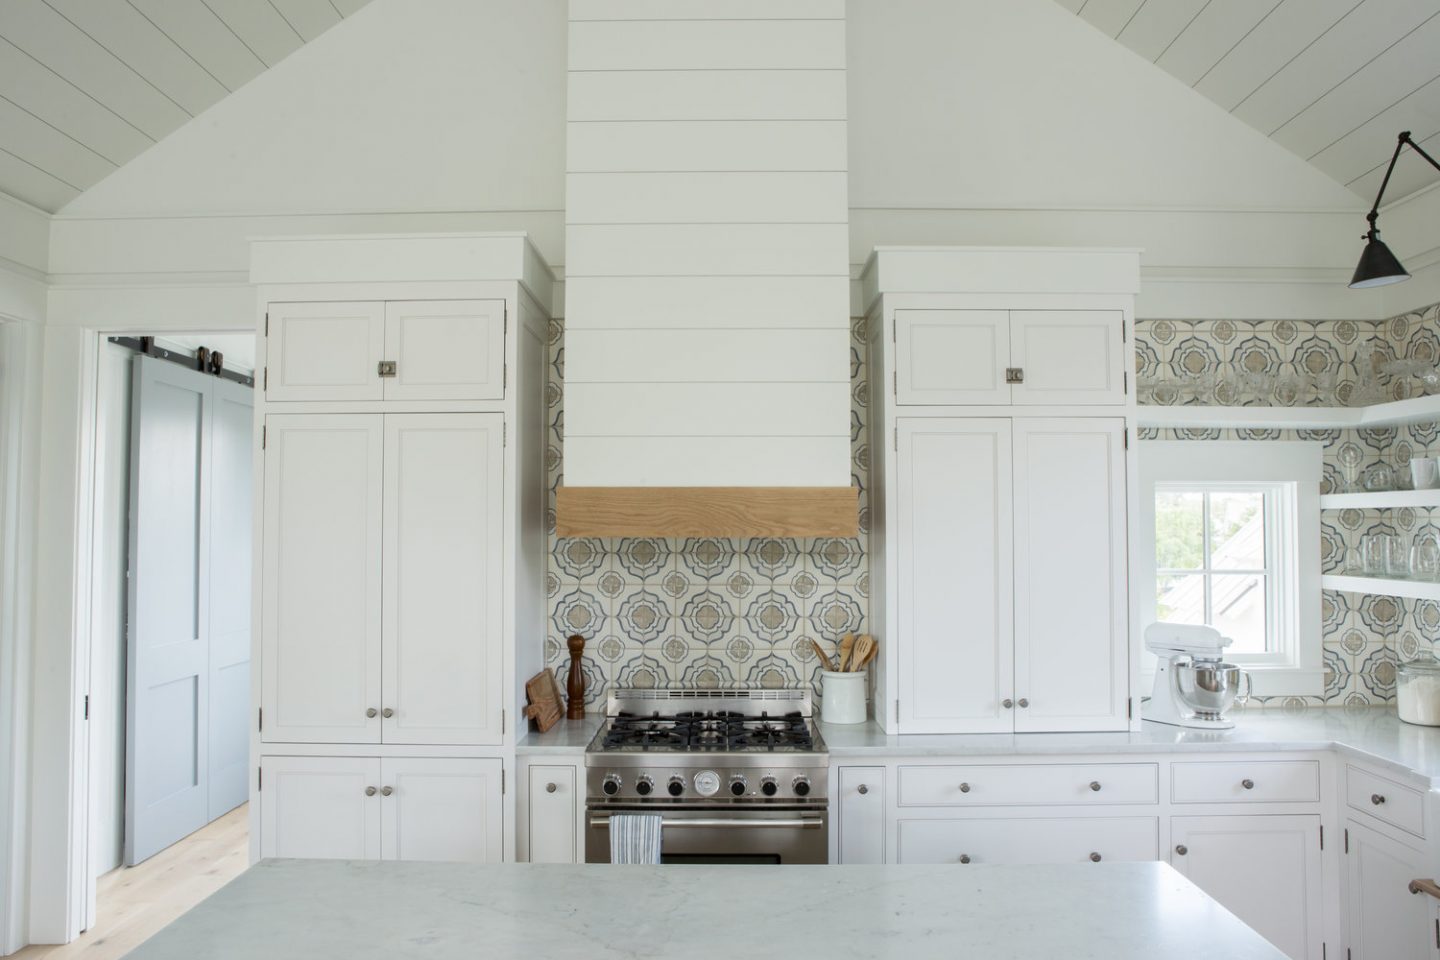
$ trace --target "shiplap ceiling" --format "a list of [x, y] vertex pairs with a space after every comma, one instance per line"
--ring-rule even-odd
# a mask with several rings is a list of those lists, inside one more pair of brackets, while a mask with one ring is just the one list
[[231, 92], [365, 5], [369, 0], [0, 0], [0, 190], [51, 212]]
[[[1157, 65], [1369, 201], [1374, 199], [1400, 131], [1407, 129], [1432, 156], [1440, 150], [1440, 3], [1435, 0], [1056, 0], [1095, 27]], [[1385, 195], [1387, 203], [1440, 179], [1440, 173], [1418, 156], [1402, 157]]]

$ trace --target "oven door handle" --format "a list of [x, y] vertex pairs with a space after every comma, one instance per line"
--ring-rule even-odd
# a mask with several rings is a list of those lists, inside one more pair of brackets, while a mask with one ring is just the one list
[[[662, 818], [662, 827], [669, 828], [762, 828], [824, 829], [824, 819], [816, 818], [782, 819], [742, 819], [696, 818], [689, 819], [675, 818]], [[588, 822], [591, 828], [608, 828], [609, 817], [591, 817]]]

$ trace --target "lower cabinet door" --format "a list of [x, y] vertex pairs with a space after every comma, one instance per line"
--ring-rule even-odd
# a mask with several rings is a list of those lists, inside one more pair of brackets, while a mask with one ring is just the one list
[[1066, 818], [967, 819], [963, 820], [913, 819], [899, 821], [897, 860], [901, 863], [948, 863], [1051, 864], [1092, 861], [1141, 861], [1158, 859], [1158, 820], [1154, 817], [1074, 817]]
[[1172, 866], [1290, 957], [1300, 960], [1321, 958], [1323, 948], [1321, 823], [1318, 815], [1234, 815], [1171, 818]]
[[575, 863], [580, 856], [577, 842], [580, 799], [577, 792], [578, 768], [572, 765], [537, 765], [528, 767], [528, 799], [526, 808], [528, 816], [525, 835], [527, 841], [526, 858], [530, 863]]
[[455, 861], [486, 863], [502, 862], [503, 815], [501, 786], [502, 762], [497, 759], [388, 758], [380, 761], [382, 789], [380, 844], [382, 859], [404, 860]]
[[885, 862], [884, 840], [885, 828], [885, 767], [854, 766], [838, 768], [836, 782], [834, 829], [836, 833], [836, 862], [844, 864], [881, 864]]
[[381, 855], [381, 762], [374, 758], [292, 757], [267, 757], [261, 761], [260, 800], [261, 858], [378, 859]]
[[1408, 883], [1413, 879], [1431, 876], [1434, 872], [1423, 853], [1357, 821], [1347, 821], [1346, 885], [1349, 917], [1349, 960], [1420, 960], [1431, 957], [1431, 938], [1433, 934], [1428, 897], [1409, 894]]

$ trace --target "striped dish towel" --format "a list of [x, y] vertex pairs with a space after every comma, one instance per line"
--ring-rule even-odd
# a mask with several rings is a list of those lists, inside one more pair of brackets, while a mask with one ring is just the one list
[[662, 819], [660, 815], [614, 814], [609, 819], [611, 854], [611, 864], [644, 864], [657, 865], [661, 863], [662, 834]]

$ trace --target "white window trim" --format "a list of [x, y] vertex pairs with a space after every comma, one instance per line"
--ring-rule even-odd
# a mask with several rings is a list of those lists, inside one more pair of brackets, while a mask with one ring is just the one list
[[[1139, 557], [1135, 567], [1135, 585], [1139, 598], [1141, 633], [1155, 618], [1153, 598], [1156, 590], [1154, 502], [1157, 484], [1190, 483], [1208, 486], [1285, 483], [1294, 495], [1293, 529], [1283, 509], [1274, 530], [1283, 555], [1293, 560], [1294, 593], [1288, 590], [1292, 572], [1282, 569], [1276, 583], [1276, 608], [1294, 627], [1281, 633], [1289, 638], [1285, 651], [1270, 654], [1228, 656], [1250, 672], [1256, 696], [1323, 696], [1324, 680], [1321, 620], [1319, 487], [1322, 474], [1323, 443], [1303, 441], [1146, 441], [1139, 444], [1138, 462], [1140, 486]], [[1154, 657], [1146, 654], [1143, 663], [1147, 689], [1153, 670]]]

